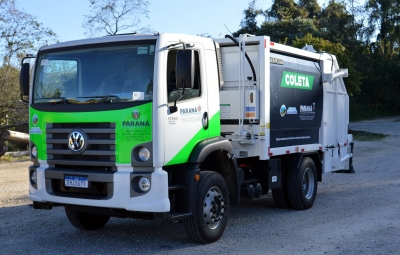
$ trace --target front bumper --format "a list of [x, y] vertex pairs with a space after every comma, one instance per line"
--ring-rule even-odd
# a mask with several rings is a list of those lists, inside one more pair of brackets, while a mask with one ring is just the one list
[[[52, 203], [66, 205], [77, 205], [107, 208], [124, 209], [129, 211], [146, 212], [170, 212], [170, 202], [168, 196], [168, 174], [160, 168], [149, 168], [145, 171], [127, 166], [118, 166], [116, 172], [88, 172], [68, 170], [50, 169], [45, 163], [39, 167], [31, 166], [29, 171], [36, 168], [37, 178], [37, 185], [29, 184], [29, 199], [36, 202], [47, 203]], [[76, 188], [70, 189], [63, 187], [64, 177], [66, 175], [86, 176], [90, 180], [89, 189]], [[132, 180], [138, 176], [147, 176], [151, 181], [151, 189], [146, 193], [136, 192], [132, 186]]]

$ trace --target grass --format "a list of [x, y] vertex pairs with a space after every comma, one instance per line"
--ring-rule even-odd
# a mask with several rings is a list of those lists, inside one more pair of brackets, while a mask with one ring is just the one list
[[26, 161], [30, 160], [30, 156], [14, 156], [8, 155], [4, 155], [0, 157], [0, 163], [4, 163], [19, 162]]
[[363, 141], [377, 141], [385, 138], [389, 136], [387, 135], [378, 133], [374, 133], [365, 131], [353, 130], [349, 130], [349, 134], [352, 134], [354, 140]]

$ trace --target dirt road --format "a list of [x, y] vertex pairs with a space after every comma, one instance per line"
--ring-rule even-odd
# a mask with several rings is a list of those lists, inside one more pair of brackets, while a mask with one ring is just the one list
[[0, 254], [166, 254], [329, 254], [400, 254], [400, 122], [391, 120], [380, 121], [352, 123], [350, 129], [386, 133], [389, 137], [377, 142], [355, 142], [354, 159], [355, 174], [323, 174], [323, 182], [319, 183], [317, 199], [313, 207], [306, 211], [285, 210], [276, 208], [270, 194], [251, 201], [245, 201], [239, 205], [232, 206], [230, 220], [223, 236], [218, 242], [207, 245], [194, 244], [187, 237], [181, 223], [167, 223], [157, 224], [146, 220], [113, 219], [102, 229], [96, 232], [85, 232], [75, 229], [68, 221], [62, 208], [55, 208], [49, 211], [33, 209], [27, 199], [28, 182], [27, 169], [29, 162], [0, 164]]

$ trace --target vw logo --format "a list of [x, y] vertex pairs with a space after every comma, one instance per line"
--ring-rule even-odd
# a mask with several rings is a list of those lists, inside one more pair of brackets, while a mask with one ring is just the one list
[[69, 149], [73, 151], [74, 152], [81, 152], [85, 146], [85, 136], [79, 131], [72, 131], [69, 135], [68, 143]]

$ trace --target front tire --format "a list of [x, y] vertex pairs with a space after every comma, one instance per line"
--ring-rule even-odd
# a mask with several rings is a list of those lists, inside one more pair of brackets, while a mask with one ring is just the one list
[[229, 195], [227, 185], [223, 177], [219, 173], [208, 171], [202, 171], [200, 174], [200, 180], [197, 187], [196, 209], [193, 217], [184, 220], [185, 229], [190, 239], [197, 243], [204, 244], [215, 242], [221, 237], [226, 227], [228, 221], [229, 207]]
[[293, 209], [301, 210], [305, 210], [311, 208], [316, 198], [317, 190], [317, 173], [315, 165], [312, 159], [306, 156], [302, 161], [298, 169], [294, 168], [289, 171], [288, 186], [288, 191], [290, 203]]
[[110, 217], [110, 216], [106, 215], [102, 215], [85, 212], [78, 211], [72, 210], [74, 209], [66, 205], [65, 209], [67, 217], [71, 224], [75, 227], [82, 230], [96, 230], [102, 228], [109, 221]]

